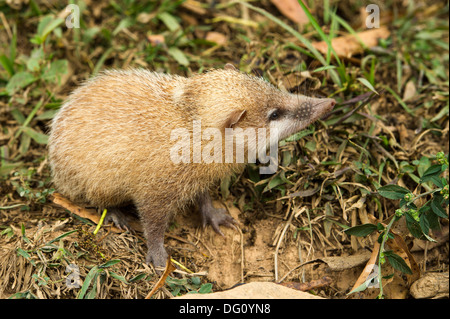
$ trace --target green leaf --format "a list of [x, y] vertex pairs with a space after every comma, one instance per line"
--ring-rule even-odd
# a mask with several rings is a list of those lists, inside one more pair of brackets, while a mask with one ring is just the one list
[[411, 234], [412, 235], [416, 238], [421, 239], [423, 236], [422, 228], [421, 228], [420, 224], [416, 221], [407, 213], [406, 215], [405, 213], [407, 227]]
[[51, 110], [46, 111], [35, 117], [36, 120], [48, 120], [53, 119], [56, 114], [57, 114], [59, 110], [55, 109], [51, 109]]
[[42, 77], [45, 81], [50, 82], [57, 83], [61, 81], [62, 76], [68, 73], [68, 61], [64, 59], [62, 60], [57, 60], [51, 63], [49, 67], [48, 67], [43, 70]]
[[315, 129], [313, 128], [311, 129], [306, 129], [294, 134], [284, 140], [288, 142], [289, 142], [301, 140], [303, 138], [314, 133], [315, 131]]
[[398, 199], [403, 199], [405, 194], [407, 194], [411, 192], [407, 189], [397, 185], [386, 185], [379, 188], [378, 189], [378, 194], [386, 198], [395, 200]]
[[180, 24], [178, 22], [175, 17], [167, 12], [162, 12], [157, 16], [167, 27], [171, 32], [175, 31], [180, 28]]
[[175, 285], [179, 285], [183, 286], [188, 284], [188, 279], [184, 278], [184, 279], [173, 278], [173, 277], [168, 276], [165, 283]]
[[366, 79], [361, 77], [357, 78], [358, 82], [359, 81], [373, 92], [378, 95], [380, 94], [375, 90], [375, 89], [371, 83]]
[[26, 154], [29, 148], [31, 142], [31, 138], [27, 135], [22, 133], [21, 138], [19, 150], [20, 154], [22, 155]]
[[348, 293], [347, 295], [349, 295], [353, 293], [360, 292], [366, 290], [370, 283], [370, 281], [364, 281], [361, 285], [357, 287]]
[[5, 88], [7, 93], [11, 96], [17, 91], [23, 88], [24, 88], [35, 81], [36, 81], [36, 79], [31, 73], [24, 71], [16, 73], [12, 76], [8, 82], [8, 83]]
[[134, 277], [129, 280], [130, 283], [137, 281], [138, 281], [145, 278], [148, 275], [144, 273], [143, 273], [141, 274], [140, 274]]
[[280, 177], [282, 176], [278, 175], [276, 176], [270, 180], [268, 184], [265, 188], [263, 192], [265, 192], [274, 188], [280, 185], [285, 184], [285, 181]]
[[48, 136], [44, 134], [40, 133], [29, 127], [23, 127], [22, 130], [24, 133], [31, 137], [34, 141], [38, 143], [38, 144], [45, 145], [48, 143]]
[[93, 283], [94, 281], [93, 288], [93, 289], [97, 289], [96, 288], [95, 280], [99, 274], [97, 265], [96, 267], [95, 265], [89, 272], [86, 276], [86, 277], [79, 293], [77, 297], [77, 299], [83, 299], [92, 281]]
[[430, 167], [431, 163], [429, 158], [425, 156], [422, 156], [418, 162], [417, 166], [417, 170], [420, 177], [422, 177], [425, 171]]
[[97, 267], [101, 268], [99, 269], [106, 268], [107, 268], [120, 262], [122, 261], [119, 259], [115, 259], [113, 260], [107, 261], [107, 262]]
[[406, 274], [412, 275], [412, 271], [410, 268], [402, 258], [396, 254], [391, 251], [385, 251], [384, 254], [388, 261], [394, 269], [398, 270]]
[[368, 235], [370, 234], [377, 229], [377, 226], [373, 224], [367, 223], [369, 224], [365, 224], [352, 227], [345, 230], [345, 232], [347, 235], [351, 235], [359, 237], [363, 237]]
[[427, 235], [429, 232], [430, 226], [425, 214], [420, 214], [420, 219], [419, 224], [424, 235]]
[[448, 217], [445, 211], [442, 207], [441, 205], [440, 198], [437, 196], [435, 196], [432, 201], [431, 204], [431, 208], [434, 214], [442, 218], [444, 218], [448, 219]]
[[168, 49], [168, 53], [180, 64], [184, 66], [188, 66], [189, 65], [189, 61], [185, 55], [181, 50], [176, 47], [171, 47]]
[[336, 66], [332, 65], [325, 65], [327, 66], [320, 67], [312, 71], [313, 73], [315, 72], [319, 72], [332, 69], [336, 69]]
[[316, 142], [312, 140], [307, 142], [306, 141], [305, 148], [312, 152], [314, 152], [316, 149]]
[[112, 33], [114, 36], [118, 34], [118, 33], [124, 29], [129, 27], [133, 25], [134, 24], [133, 20], [129, 18], [124, 18], [126, 19], [121, 20], [117, 26]]
[[13, 63], [6, 55], [2, 54], [0, 57], [0, 65], [8, 72], [9, 76], [13, 76], [14, 74], [14, 70]]
[[79, 231], [76, 229], [74, 230], [72, 230], [65, 233], [49, 241], [46, 245], [48, 245], [52, 244], [52, 243], [60, 240], [72, 234], [73, 233]]
[[200, 285], [201, 281], [201, 279], [199, 277], [195, 276], [190, 279], [190, 280], [193, 285]]
[[434, 122], [439, 120], [440, 119], [445, 116], [448, 116], [449, 112], [449, 104], [448, 104], [442, 108], [441, 109], [430, 121], [430, 122]]
[[45, 57], [44, 51], [42, 47], [40, 47], [33, 50], [26, 64], [28, 71], [33, 72], [38, 72], [40, 68], [40, 64], [44, 61]]
[[126, 284], [128, 284], [127, 279], [126, 281], [125, 277], [119, 275], [111, 271], [109, 271], [110, 276], [121, 281]]
[[409, 114], [414, 116], [414, 111], [409, 108], [406, 104], [390, 87], [386, 85], [384, 88], [396, 98], [398, 102], [405, 110]]
[[17, 254], [20, 256], [24, 257], [26, 259], [34, 266], [36, 265], [34, 260], [32, 259], [31, 258], [30, 254], [21, 248], [17, 248]]
[[212, 285], [211, 283], [207, 283], [202, 285], [198, 292], [202, 294], [204, 294], [211, 293], [212, 291]]
[[43, 19], [39, 25], [41, 29], [38, 29], [38, 34], [42, 42], [40, 43], [43, 43], [50, 32], [51, 32], [64, 22], [64, 19], [60, 18], [56, 18], [56, 19], [51, 16], [48, 16]]
[[440, 175], [442, 171], [442, 167], [440, 164], [436, 164], [431, 166], [423, 173], [423, 174], [420, 181], [422, 183], [432, 180], [432, 181], [437, 178], [439, 181], [440, 183], [439, 175]]

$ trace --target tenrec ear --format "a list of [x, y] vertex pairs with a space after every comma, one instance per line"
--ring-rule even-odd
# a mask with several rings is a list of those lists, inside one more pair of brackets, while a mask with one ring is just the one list
[[225, 123], [225, 128], [231, 128], [242, 119], [246, 112], [245, 110], [235, 110], [237, 111], [233, 111], [227, 119]]
[[225, 70], [229, 70], [238, 71], [238, 69], [232, 64], [229, 63], [225, 64], [224, 68]]

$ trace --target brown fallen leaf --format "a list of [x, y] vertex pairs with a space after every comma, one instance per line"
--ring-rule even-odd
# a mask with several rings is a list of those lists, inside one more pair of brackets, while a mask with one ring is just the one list
[[[389, 37], [390, 31], [386, 27], [382, 26], [382, 27], [356, 33], [358, 38], [351, 34], [339, 37], [332, 39], [331, 44], [335, 51], [337, 55], [341, 58], [349, 58], [356, 54], [362, 53], [365, 50], [358, 40], [359, 38], [364, 45], [369, 48], [377, 45], [380, 38], [381, 39], [385, 39]], [[324, 54], [327, 54], [328, 49], [328, 45], [324, 40], [319, 42], [313, 42], [312, 45], [319, 51]]]
[[364, 254], [355, 255], [340, 257], [322, 257], [317, 259], [319, 259], [327, 264], [331, 271], [340, 271], [357, 267], [364, 264], [371, 257], [369, 253], [362, 253]]
[[154, 46], [161, 45], [165, 44], [165, 40], [164, 36], [159, 34], [154, 34], [156, 35], [147, 35], [147, 38], [152, 45]]
[[201, 2], [193, 0], [185, 0], [180, 6], [196, 14], [200, 15], [204, 15], [207, 13], [207, 9], [206, 9], [203, 7]]
[[165, 284], [166, 279], [170, 273], [177, 269], [176, 268], [173, 264], [172, 264], [170, 255], [169, 255], [166, 262], [166, 266], [163, 274], [158, 281], [154, 287], [148, 294], [145, 298], [146, 299], [150, 299], [153, 294], [160, 288]]
[[380, 246], [379, 242], [375, 242], [371, 255], [359, 277], [350, 291], [354, 291], [355, 289], [363, 284], [371, 273], [376, 263]]
[[292, 21], [301, 25], [307, 24], [309, 21], [305, 13], [300, 5], [297, 0], [271, 0], [271, 1], [278, 9], [281, 13]]
[[413, 98], [416, 94], [417, 90], [416, 88], [413, 80], [411, 80], [406, 83], [402, 100], [406, 102], [407, 101]]
[[156, 17], [157, 13], [155, 12], [149, 13], [143, 12], [139, 14], [136, 19], [139, 22], [145, 24], [149, 22], [152, 19]]
[[227, 42], [227, 37], [223, 34], [218, 32], [212, 31], [211, 31], [206, 34], [206, 40], [212, 42], [216, 43], [218, 45], [225, 45]]
[[[386, 243], [395, 253], [405, 260], [405, 261], [409, 266], [412, 272], [412, 275], [406, 275], [409, 284], [415, 282], [420, 276], [420, 269], [415, 259], [409, 250], [406, 243], [401, 236], [391, 229], [390, 232], [394, 235], [394, 239], [389, 238]], [[377, 260], [378, 255], [380, 247], [380, 244], [376, 241], [372, 250], [372, 254], [363, 271], [351, 290], [352, 291], [366, 281], [374, 266]], [[373, 216], [369, 215], [367, 216], [371, 218], [371, 222], [375, 224], [376, 220]], [[386, 223], [381, 224], [386, 227]]]

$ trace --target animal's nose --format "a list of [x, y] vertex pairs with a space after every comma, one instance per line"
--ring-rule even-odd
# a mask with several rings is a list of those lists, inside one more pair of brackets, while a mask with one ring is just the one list
[[329, 107], [330, 111], [333, 109], [336, 104], [336, 101], [333, 99], [327, 99], [329, 104]]

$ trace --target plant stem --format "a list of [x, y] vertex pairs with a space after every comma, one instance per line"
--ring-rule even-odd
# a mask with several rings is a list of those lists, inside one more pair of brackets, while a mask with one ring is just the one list
[[434, 189], [430, 191], [423, 193], [414, 197], [411, 201], [412, 202], [413, 202], [418, 199], [425, 196], [430, 194], [434, 194], [434, 193], [439, 191], [439, 192], [443, 189], [441, 188], [436, 188], [438, 189]]
[[381, 259], [381, 254], [385, 252], [384, 251], [385, 244], [388, 239], [388, 235], [393, 224], [396, 220], [398, 220], [395, 214], [389, 223], [384, 230], [384, 232], [382, 240], [380, 247], [378, 259], [378, 275], [380, 291], [378, 296], [378, 300], [383, 298], [383, 287], [382, 283], [381, 264], [382, 266]]
[[102, 225], [107, 212], [107, 209], [104, 209], [103, 211], [100, 219], [95, 230], [94, 230], [93, 234], [96, 235]]

